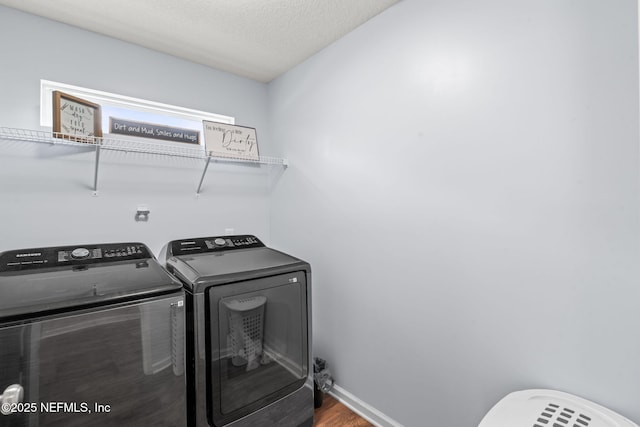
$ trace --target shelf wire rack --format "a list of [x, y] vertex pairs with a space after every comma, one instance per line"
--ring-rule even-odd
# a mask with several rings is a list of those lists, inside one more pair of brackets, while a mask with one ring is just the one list
[[4, 127], [0, 127], [0, 139], [12, 141], [20, 141], [82, 147], [94, 146], [96, 151], [96, 159], [94, 179], [94, 195], [97, 195], [98, 168], [101, 151], [113, 151], [127, 153], [138, 153], [154, 155], [205, 160], [204, 168], [196, 194], [199, 193], [210, 162], [255, 164], [253, 165], [267, 165], [288, 167], [288, 159], [265, 156], [260, 156], [256, 159], [243, 157], [224, 157], [209, 155], [202, 145], [174, 142], [145, 141], [138, 139], [117, 139], [109, 137], [83, 137], [79, 138], [49, 131]]
[[265, 156], [260, 156], [256, 159], [243, 157], [222, 157], [213, 155], [209, 156], [202, 145], [174, 142], [145, 141], [137, 139], [117, 139], [109, 137], [83, 137], [79, 140], [75, 140], [70, 136], [49, 131], [4, 127], [0, 127], [0, 138], [6, 140], [36, 142], [57, 145], [66, 145], [82, 147], [91, 146], [99, 146], [101, 150], [138, 153], [176, 157], [192, 158], [205, 160], [209, 157], [216, 161], [288, 166], [287, 159]]

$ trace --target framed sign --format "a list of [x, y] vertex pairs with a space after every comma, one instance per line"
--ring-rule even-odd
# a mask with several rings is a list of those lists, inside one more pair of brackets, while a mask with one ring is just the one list
[[207, 121], [203, 121], [204, 138], [206, 151], [208, 156], [253, 160], [259, 160], [259, 156], [256, 131], [255, 128], [225, 124], [216, 122]]
[[53, 135], [58, 138], [68, 139], [83, 142], [88, 142], [95, 137], [102, 137], [101, 114], [101, 110], [100, 105], [91, 102], [59, 91], [53, 91]]
[[109, 117], [109, 133], [114, 134], [118, 134], [177, 142], [196, 144], [200, 144], [200, 132], [196, 130], [166, 126], [162, 125], [135, 121], [111, 117]]

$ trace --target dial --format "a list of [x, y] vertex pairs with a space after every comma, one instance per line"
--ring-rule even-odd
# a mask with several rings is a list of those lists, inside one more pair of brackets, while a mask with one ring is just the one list
[[71, 257], [75, 259], [84, 259], [90, 256], [90, 252], [88, 249], [84, 248], [75, 248], [71, 253]]
[[226, 240], [221, 238], [216, 238], [214, 241], [215, 244], [219, 246], [223, 246], [226, 245]]

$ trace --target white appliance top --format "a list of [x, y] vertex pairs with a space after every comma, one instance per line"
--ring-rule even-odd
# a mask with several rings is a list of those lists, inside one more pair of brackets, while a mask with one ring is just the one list
[[551, 390], [534, 389], [514, 392], [506, 396], [495, 405], [486, 415], [477, 427], [631, 427], [640, 427], [626, 418], [610, 410], [588, 400], [567, 393]]

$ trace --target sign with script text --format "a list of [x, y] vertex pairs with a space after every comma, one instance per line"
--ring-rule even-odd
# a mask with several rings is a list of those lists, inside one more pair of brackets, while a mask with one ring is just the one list
[[195, 144], [199, 144], [199, 140], [200, 132], [196, 130], [171, 127], [160, 125], [109, 117], [110, 122], [109, 131], [112, 134], [119, 134], [147, 138]]
[[203, 121], [204, 136], [206, 151], [209, 156], [252, 160], [259, 160], [258, 146], [256, 132], [255, 128], [232, 125], [208, 121]]

